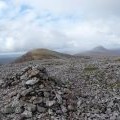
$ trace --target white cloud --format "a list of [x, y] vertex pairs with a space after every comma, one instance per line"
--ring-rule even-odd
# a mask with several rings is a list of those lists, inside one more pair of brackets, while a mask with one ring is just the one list
[[12, 0], [12, 1], [17, 8], [21, 5], [25, 4], [32, 7], [33, 8], [39, 13], [44, 10], [46, 11], [50, 11], [51, 13], [58, 14], [67, 14], [65, 13], [69, 14], [73, 13], [74, 14], [78, 13], [78, 14], [80, 13], [86, 16], [98, 17], [98, 16], [102, 17], [100, 16], [107, 16], [116, 15], [114, 14], [120, 15], [119, 10], [120, 12], [120, 6], [119, 8], [120, 2], [119, 0], [43, 0], [45, 1], [41, 0]]
[[0, 17], [2, 16], [4, 9], [5, 11], [8, 7], [7, 5], [4, 1], [0, 1]]
[[[118, 11], [120, 10], [119, 5], [120, 2], [117, 0], [102, 0], [100, 1], [92, 0], [43, 0], [45, 1], [39, 0], [10, 0], [9, 2], [1, 0], [0, 3], [0, 7], [2, 18], [0, 21], [0, 44], [2, 44], [2, 47], [0, 47], [0, 51], [16, 51], [27, 50], [40, 47], [58, 50], [63, 51], [61, 52], [68, 51], [70, 52], [73, 51], [89, 49], [98, 45], [103, 45], [107, 47], [114, 47], [114, 44], [120, 44], [120, 15]], [[27, 7], [22, 9], [22, 6]]]
[[14, 45], [15, 47], [14, 43], [14, 39], [11, 37], [10, 37], [6, 38], [5, 50], [6, 49], [8, 51], [13, 51], [14, 49]]
[[59, 13], [63, 12], [61, 13], [66, 13], [70, 12], [74, 10], [76, 10], [76, 6], [79, 7], [79, 6], [82, 2], [82, 0], [74, 0], [74, 3], [73, 0], [56, 0], [58, 1], [54, 0], [43, 0], [45, 1], [41, 0], [16, 0], [13, 2], [15, 6], [18, 6], [24, 4], [28, 5], [34, 8], [38, 11], [41, 12], [42, 9], [42, 11], [44, 10], [49, 11], [55, 13]]
[[6, 9], [7, 7], [6, 3], [4, 1], [0, 1], [0, 10]]

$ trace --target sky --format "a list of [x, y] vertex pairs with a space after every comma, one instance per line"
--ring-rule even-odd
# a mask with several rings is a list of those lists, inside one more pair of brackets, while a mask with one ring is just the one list
[[101, 45], [107, 48], [120, 48], [120, 0], [0, 0], [0, 53], [11, 52], [15, 52], [26, 51], [37, 48], [45, 48], [62, 52], [76, 53], [80, 51], [88, 50], [100, 45]]

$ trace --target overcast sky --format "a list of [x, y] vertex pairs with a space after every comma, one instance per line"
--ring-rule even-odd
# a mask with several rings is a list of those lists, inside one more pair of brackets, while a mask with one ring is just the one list
[[0, 53], [5, 52], [13, 52], [24, 51], [36, 48], [46, 48], [63, 52], [74, 52], [91, 49], [96, 46], [101, 45], [108, 48], [116, 48], [120, 47], [120, 0], [0, 0]]

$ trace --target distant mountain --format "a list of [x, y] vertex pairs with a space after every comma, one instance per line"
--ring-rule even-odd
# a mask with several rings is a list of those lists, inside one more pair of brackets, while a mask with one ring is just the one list
[[120, 49], [107, 49], [102, 46], [98, 46], [93, 49], [92, 50], [81, 53], [76, 54], [76, 56], [120, 56]]
[[107, 49], [102, 46], [98, 46], [96, 47], [91, 51], [102, 52], [109, 51]]
[[65, 54], [50, 50], [46, 49], [36, 49], [31, 51], [30, 51], [25, 54], [17, 59], [16, 58], [15, 63], [19, 63], [29, 61], [35, 60], [50, 59], [54, 59], [67, 58], [71, 56], [72, 55]]

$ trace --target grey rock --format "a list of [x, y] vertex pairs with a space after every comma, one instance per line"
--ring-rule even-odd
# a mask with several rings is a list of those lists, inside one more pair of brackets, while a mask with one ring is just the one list
[[28, 78], [27, 79], [27, 74], [25, 74], [21, 76], [20, 79], [23, 80], [27, 80]]
[[23, 112], [23, 109], [20, 107], [18, 107], [14, 110], [16, 111], [14, 112], [18, 114]]
[[25, 120], [25, 117], [21, 115], [16, 115], [13, 120]]
[[35, 112], [36, 110], [36, 105], [30, 104], [27, 105], [27, 110], [31, 112]]
[[48, 109], [48, 114], [51, 115], [53, 114], [53, 110], [52, 109]]
[[65, 106], [61, 105], [61, 109], [63, 113], [66, 113], [67, 112], [67, 108]]
[[36, 111], [36, 105], [32, 104], [27, 104], [25, 108], [27, 110], [33, 113], [34, 112]]
[[82, 100], [78, 100], [77, 105], [77, 107], [80, 107], [81, 103], [82, 105]]
[[43, 98], [42, 97], [38, 97], [33, 100], [33, 104], [39, 104], [43, 102]]
[[56, 94], [56, 97], [59, 104], [62, 104], [62, 98], [60, 94]]
[[75, 110], [75, 107], [72, 105], [68, 105], [68, 110], [73, 111]]
[[44, 85], [42, 84], [38, 86], [41, 88], [39, 89], [43, 89], [44, 87]]
[[40, 72], [37, 68], [35, 68], [33, 67], [31, 71], [30, 72], [29, 74], [28, 72], [28, 78], [31, 78], [36, 76], [41, 73]]
[[46, 101], [46, 106], [51, 107], [52, 106], [57, 102], [54, 100], [52, 101]]
[[58, 114], [62, 115], [62, 111], [60, 110], [56, 110], [56, 114]]
[[2, 109], [2, 113], [9, 114], [16, 112], [15, 111], [15, 107], [13, 107], [10, 105], [6, 106], [4, 106], [6, 107]]
[[26, 118], [31, 118], [32, 116], [32, 112], [25, 110], [21, 115]]
[[21, 92], [21, 95], [24, 96], [25, 96], [32, 92], [34, 90], [31, 88], [27, 89], [26, 89]]
[[0, 87], [4, 82], [4, 81], [0, 79]]
[[49, 92], [44, 92], [44, 96], [45, 98], [49, 98], [50, 94]]
[[45, 113], [46, 112], [46, 108], [44, 107], [40, 107], [42, 106], [37, 105], [37, 111], [40, 113]]
[[29, 85], [34, 85], [40, 81], [36, 78], [26, 81], [26, 83], [24, 84]]
[[8, 95], [11, 97], [16, 96], [17, 95], [17, 91], [14, 91]]
[[38, 117], [36, 118], [41, 119], [47, 114], [44, 113], [40, 113], [42, 114], [38, 115]]
[[17, 98], [17, 96], [12, 102], [11, 106], [14, 108], [15, 108], [15, 113], [18, 113], [16, 114], [21, 113], [25, 110], [24, 109], [23, 106], [24, 108], [23, 104], [24, 106], [23, 102], [20, 102]]

